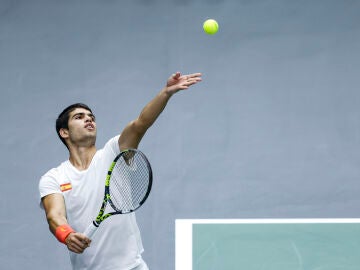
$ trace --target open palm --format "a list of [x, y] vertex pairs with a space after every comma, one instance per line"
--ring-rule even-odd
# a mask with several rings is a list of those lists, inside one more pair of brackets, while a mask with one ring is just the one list
[[167, 83], [167, 85], [166, 85], [168, 93], [173, 94], [179, 91], [180, 90], [184, 90], [188, 89], [191, 85], [195, 84], [201, 81], [201, 73], [196, 73], [185, 75], [181, 75], [180, 72], [177, 72], [168, 78]]

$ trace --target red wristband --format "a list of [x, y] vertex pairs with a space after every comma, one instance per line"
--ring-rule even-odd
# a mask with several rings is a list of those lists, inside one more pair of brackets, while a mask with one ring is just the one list
[[65, 245], [65, 240], [68, 235], [73, 232], [76, 232], [67, 224], [63, 224], [65, 225], [58, 226], [56, 229], [55, 235], [59, 242], [64, 243]]

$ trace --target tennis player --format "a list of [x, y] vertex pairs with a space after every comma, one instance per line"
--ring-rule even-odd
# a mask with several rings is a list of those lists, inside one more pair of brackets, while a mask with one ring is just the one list
[[115, 157], [121, 150], [129, 148], [137, 148], [147, 130], [162, 112], [171, 96], [180, 90], [184, 90], [201, 81], [201, 73], [196, 73], [182, 76], [178, 71], [168, 79], [165, 87], [143, 109], [137, 119], [130, 122], [120, 134], [110, 139], [101, 150], [97, 150], [95, 145], [97, 130], [95, 116], [87, 105], [79, 103], [71, 105], [60, 114], [56, 122], [56, 132], [69, 151], [69, 159], [49, 171], [40, 178], [39, 186], [41, 205], [45, 211], [50, 230], [60, 242], [66, 245], [69, 251], [72, 268], [78, 270], [128, 270], [132, 269], [141, 270], [147, 270], [148, 268], [142, 257], [143, 248], [139, 230], [134, 213], [113, 216], [103, 222], [92, 239], [87, 238], [83, 233], [87, 227], [98, 213], [100, 203], [103, 199], [104, 183], [109, 166]]

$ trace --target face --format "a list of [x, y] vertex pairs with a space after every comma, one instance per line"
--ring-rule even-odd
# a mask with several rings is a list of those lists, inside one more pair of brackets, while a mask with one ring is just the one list
[[61, 135], [66, 139], [68, 139], [68, 143], [79, 146], [91, 146], [95, 144], [96, 138], [96, 127], [95, 116], [89, 111], [83, 108], [77, 108], [69, 114], [68, 129], [61, 129]]

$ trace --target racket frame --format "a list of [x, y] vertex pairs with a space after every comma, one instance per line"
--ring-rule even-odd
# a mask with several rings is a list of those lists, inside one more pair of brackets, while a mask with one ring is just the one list
[[[147, 158], [144, 153], [137, 149], [130, 148], [122, 151], [115, 158], [111, 164], [107, 173], [105, 184], [105, 188], [103, 201], [98, 215], [89, 226], [84, 233], [89, 239], [95, 232], [101, 223], [107, 218], [114, 215], [121, 214], [126, 214], [131, 213], [135, 211], [142, 206], [148, 197], [150, 193], [152, 186], [153, 175], [151, 166]], [[132, 151], [140, 155], [145, 161], [148, 170], [149, 176], [149, 182], [148, 187], [146, 193], [144, 197], [140, 202], [138, 206], [133, 209], [127, 211], [115, 210], [117, 209], [114, 205], [111, 200], [110, 191], [111, 175], [118, 160], [120, 158], [124, 155], [131, 151]], [[110, 204], [114, 211], [104, 214], [108, 203]]]

